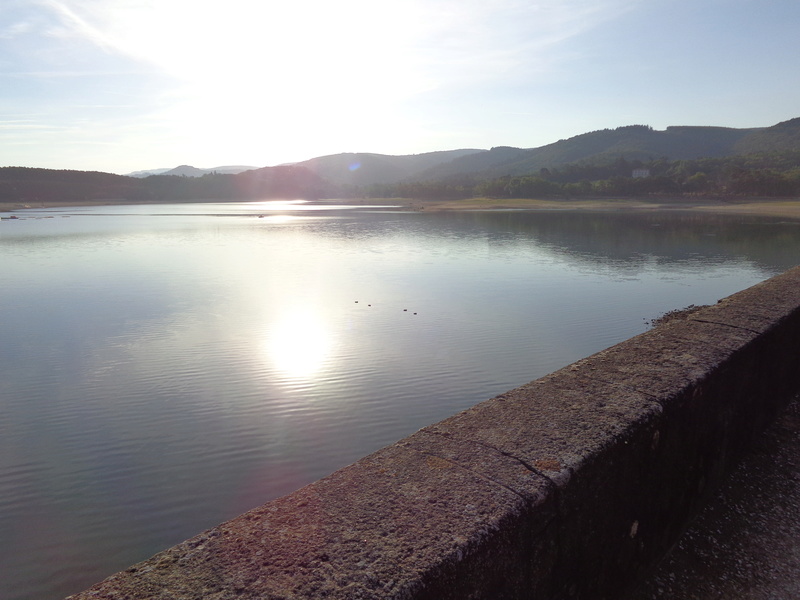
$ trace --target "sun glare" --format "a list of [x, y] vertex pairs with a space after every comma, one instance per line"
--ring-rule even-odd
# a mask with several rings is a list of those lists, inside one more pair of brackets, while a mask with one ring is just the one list
[[357, 0], [346, 4], [309, 0], [286, 3], [255, 3], [250, 0], [230, 0], [223, 11], [186, 0], [44, 0], [75, 36], [84, 37], [109, 52], [117, 52], [156, 69], [170, 81], [153, 100], [154, 106], [148, 116], [175, 154], [191, 147], [194, 161], [217, 156], [219, 144], [231, 146], [239, 156], [265, 156], [265, 147], [280, 140], [281, 154], [299, 160], [308, 158], [308, 137], [331, 152], [341, 151], [342, 139], [363, 147], [379, 147], [388, 139], [405, 139], [411, 126], [397, 115], [398, 104], [436, 81], [419, 70], [420, 53], [413, 49], [425, 22], [425, 7], [419, 0], [376, 2]]
[[265, 345], [268, 357], [274, 368], [287, 377], [294, 379], [304, 379], [312, 377], [323, 368], [330, 357], [333, 344], [331, 335], [322, 319], [311, 311], [299, 311], [284, 316], [273, 325], [268, 334]]

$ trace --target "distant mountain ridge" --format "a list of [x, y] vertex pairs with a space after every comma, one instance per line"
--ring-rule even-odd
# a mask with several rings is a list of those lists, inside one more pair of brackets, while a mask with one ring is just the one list
[[271, 198], [358, 198], [365, 197], [448, 198], [480, 195], [499, 197], [569, 196], [702, 193], [800, 196], [800, 117], [768, 127], [740, 129], [720, 127], [672, 126], [660, 132], [646, 125], [632, 125], [586, 133], [537, 148], [495, 147], [489, 150], [464, 149], [395, 156], [372, 153], [345, 153], [319, 157], [295, 164], [258, 168], [234, 166], [200, 169], [187, 165], [165, 170], [141, 171], [129, 176], [97, 172], [8, 167], [0, 167], [0, 203], [79, 202], [109, 200], [153, 201], [252, 200]]
[[357, 185], [390, 184], [399, 182], [448, 180], [468, 178], [479, 180], [507, 176], [537, 175], [542, 169], [552, 169], [575, 163], [592, 164], [608, 163], [620, 157], [630, 160], [650, 160], [663, 157], [672, 160], [685, 160], [701, 158], [717, 158], [768, 151], [800, 150], [800, 117], [765, 128], [732, 128], [709, 126], [670, 126], [661, 132], [646, 125], [631, 125], [585, 133], [540, 147], [528, 149], [500, 146], [488, 150], [468, 149], [413, 155], [393, 156], [367, 153], [329, 155], [298, 163], [332, 183]]
[[191, 177], [202, 177], [203, 175], [215, 173], [224, 174], [237, 174], [249, 170], [257, 169], [259, 167], [251, 166], [223, 166], [211, 168], [198, 168], [188, 165], [181, 165], [174, 168], [166, 168], [136, 171], [126, 174], [130, 177], [142, 178], [154, 175], [173, 175]]
[[[292, 165], [305, 168], [331, 184], [349, 186], [365, 186], [403, 182], [447, 180], [467, 177], [478, 180], [500, 177], [538, 174], [540, 170], [558, 168], [568, 164], [603, 164], [620, 157], [630, 160], [650, 160], [663, 157], [672, 160], [715, 158], [769, 151], [800, 150], [800, 117], [768, 127], [743, 129], [709, 126], [670, 126], [661, 131], [646, 125], [631, 125], [585, 133], [536, 148], [496, 147], [489, 149], [462, 149], [407, 155], [389, 155], [374, 153], [343, 153], [312, 158]], [[134, 177], [146, 177], [157, 174], [197, 177], [213, 173], [240, 173], [257, 167], [233, 166], [204, 169], [184, 165], [171, 169], [156, 169], [128, 174]]]

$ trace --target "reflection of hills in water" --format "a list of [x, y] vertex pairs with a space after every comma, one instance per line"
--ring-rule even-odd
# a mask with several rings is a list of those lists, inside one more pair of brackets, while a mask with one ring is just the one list
[[[482, 239], [496, 252], [513, 252], [514, 248], [535, 246], [539, 252], [550, 252], [571, 264], [584, 263], [590, 267], [604, 266], [635, 273], [648, 264], [672, 265], [701, 258], [744, 259], [775, 274], [800, 264], [800, 221], [768, 217], [672, 211], [635, 212], [609, 211], [499, 211], [495, 210], [412, 213], [402, 211], [358, 209], [340, 210], [333, 206], [313, 213], [314, 219], [320, 221], [313, 233], [323, 237], [333, 236], [356, 243], [398, 235], [447, 236], [453, 242]], [[138, 229], [137, 220], [148, 215], [110, 213], [107, 218], [93, 211], [92, 219], [72, 220], [68, 231], [53, 227], [45, 236], [53, 244], [86, 244], [101, 243], [109, 229], [123, 231]], [[203, 211], [207, 205], [198, 204], [198, 214], [171, 214], [154, 210], [160, 218], [147, 226], [180, 231], [196, 227], [197, 223], [186, 223], [182, 217], [252, 216], [257, 214], [224, 213], [219, 215]], [[19, 250], [27, 244], [45, 244], [42, 230], [28, 237], [16, 228], [7, 227], [0, 236], [0, 244], [8, 251]], [[38, 211], [29, 211], [21, 219], [44, 218]]]
[[436, 220], [452, 223], [464, 231], [472, 228], [476, 235], [486, 235], [488, 243], [499, 246], [534, 243], [569, 257], [569, 261], [583, 260], [594, 265], [614, 263], [617, 268], [638, 270], [641, 265], [654, 261], [660, 264], [680, 263], [701, 257], [716, 256], [749, 260], [761, 267], [777, 273], [788, 269], [800, 263], [800, 222], [766, 217], [677, 213], [645, 213], [571, 212], [473, 211], [435, 214]]

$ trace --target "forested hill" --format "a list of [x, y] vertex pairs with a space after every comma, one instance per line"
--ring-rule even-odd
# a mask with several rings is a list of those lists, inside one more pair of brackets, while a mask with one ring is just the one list
[[454, 198], [481, 195], [518, 197], [665, 194], [693, 194], [800, 195], [800, 117], [765, 128], [741, 129], [714, 127], [669, 127], [662, 132], [640, 124], [587, 133], [534, 149], [498, 147], [487, 150], [468, 149], [399, 156], [363, 153], [351, 153], [320, 157], [297, 164], [248, 170], [237, 174], [212, 172], [199, 177], [157, 175], [141, 178], [94, 172], [8, 167], [0, 168], [0, 202], [24, 204], [108, 200], [152, 201], [245, 200], [276, 198], [371, 197]]
[[332, 184], [363, 186], [381, 183], [391, 183], [418, 179], [425, 172], [459, 158], [475, 154], [485, 154], [487, 150], [471, 149], [456, 150], [397, 156], [368, 153], [345, 153], [320, 157], [295, 164], [307, 168]]
[[800, 150], [800, 118], [795, 118], [767, 128], [754, 130], [735, 144], [735, 154], [744, 154]]
[[448, 164], [432, 168], [420, 176], [420, 180], [439, 180], [458, 175], [468, 175], [485, 179], [506, 175], [518, 176], [536, 174], [542, 169], [558, 168], [568, 164], [604, 164], [619, 158], [644, 161], [662, 158], [677, 160], [704, 158], [719, 158], [737, 155], [784, 150], [800, 150], [800, 117], [766, 128], [738, 129], [717, 127], [675, 126], [659, 131], [645, 125], [634, 125], [591, 132], [533, 149], [495, 148], [487, 153], [459, 158]]
[[38, 203], [98, 201], [107, 200], [153, 201], [228, 200], [251, 200], [275, 198], [319, 198], [328, 194], [330, 186], [316, 174], [305, 168], [296, 166], [278, 166], [252, 170], [237, 174], [210, 173], [200, 177], [191, 177], [171, 175], [156, 175], [144, 178], [138, 178], [107, 173], [15, 167], [0, 168], [0, 202], [34, 204]]

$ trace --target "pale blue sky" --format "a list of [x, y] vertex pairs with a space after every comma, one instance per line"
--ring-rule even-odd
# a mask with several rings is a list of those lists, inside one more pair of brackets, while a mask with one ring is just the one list
[[536, 147], [589, 131], [631, 124], [761, 127], [800, 116], [800, 2], [793, 0], [353, 0], [230, 0], [212, 3], [204, 0], [2, 0], [0, 18], [0, 165], [109, 171], [119, 173], [184, 164], [205, 167], [239, 164], [267, 166], [341, 152], [416, 153], [457, 148]]

